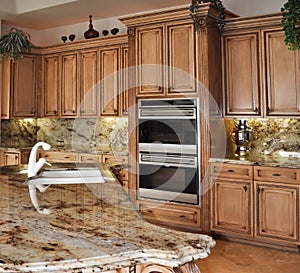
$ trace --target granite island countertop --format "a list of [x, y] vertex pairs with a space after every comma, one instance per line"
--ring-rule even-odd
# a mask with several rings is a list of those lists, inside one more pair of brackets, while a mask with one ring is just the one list
[[[181, 266], [189, 262], [209, 256], [210, 250], [215, 244], [214, 240], [209, 236], [200, 234], [181, 232], [157, 226], [144, 221], [121, 186], [116, 182], [109, 181], [101, 184], [53, 185], [44, 193], [39, 193], [40, 205], [52, 210], [51, 214], [47, 215], [41, 214], [36, 211], [31, 203], [27, 187], [25, 183], [27, 165], [19, 165], [17, 166], [8, 166], [0, 168], [1, 174], [0, 211], [0, 272], [100, 272], [141, 264], [151, 263], [171, 267]], [[108, 167], [104, 164], [98, 164], [107, 173]]]
[[228, 163], [235, 164], [245, 165], [264, 166], [274, 167], [295, 168], [300, 168], [300, 158], [298, 157], [284, 157], [276, 155], [248, 155], [244, 156], [228, 156], [224, 158], [210, 158], [210, 162]]

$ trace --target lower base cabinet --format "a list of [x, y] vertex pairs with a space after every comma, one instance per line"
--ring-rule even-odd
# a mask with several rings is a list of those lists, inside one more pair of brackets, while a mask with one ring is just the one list
[[138, 202], [138, 208], [144, 218], [148, 221], [152, 223], [161, 225], [171, 227], [176, 229], [189, 230], [193, 231], [198, 230], [200, 231], [200, 208], [166, 203], [152, 201], [140, 200]]
[[[292, 250], [300, 250], [300, 240], [299, 236], [300, 228], [299, 196], [300, 184], [300, 170], [296, 169], [266, 167], [246, 165], [242, 165], [245, 170], [249, 169], [242, 178], [240, 170], [241, 165], [216, 163], [211, 163], [211, 182], [213, 186], [211, 192], [211, 230], [217, 235], [231, 239], [245, 241], [250, 243], [284, 248]], [[254, 175], [245, 175], [250, 173]]]

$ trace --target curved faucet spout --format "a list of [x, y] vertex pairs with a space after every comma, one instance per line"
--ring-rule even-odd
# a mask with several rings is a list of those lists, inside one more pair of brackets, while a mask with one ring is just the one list
[[47, 143], [43, 142], [39, 142], [35, 144], [31, 150], [29, 158], [28, 167], [28, 178], [35, 176], [45, 163], [46, 164], [50, 165], [49, 164], [46, 160], [42, 158], [37, 162], [36, 160], [38, 148], [39, 148], [41, 145], [44, 150], [48, 150], [52, 147]]

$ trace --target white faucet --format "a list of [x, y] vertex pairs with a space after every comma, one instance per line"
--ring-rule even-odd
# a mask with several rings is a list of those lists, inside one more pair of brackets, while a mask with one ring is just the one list
[[[50, 145], [44, 142], [39, 142], [35, 144], [31, 150], [30, 157], [29, 155], [28, 170], [28, 175], [27, 173], [28, 178], [34, 177], [39, 171], [43, 166], [45, 164], [46, 164], [50, 166], [52, 165], [45, 160], [47, 159], [41, 158], [37, 161], [36, 160], [38, 149], [41, 145], [44, 150], [48, 150], [52, 147]], [[37, 188], [42, 192], [46, 191], [46, 190], [49, 186], [50, 185], [46, 186], [40, 185], [36, 186], [31, 184], [29, 184], [29, 191], [31, 200], [33, 204], [37, 211], [43, 214], [49, 214], [51, 210], [45, 209], [41, 209], [39, 206], [36, 194], [36, 188]]]
[[52, 147], [47, 143], [43, 142], [39, 142], [35, 144], [31, 150], [30, 157], [29, 155], [28, 170], [28, 178], [36, 176], [36, 175], [41, 168], [42, 168], [45, 163], [50, 166], [52, 165], [45, 160], [47, 159], [41, 158], [37, 161], [36, 160], [38, 148], [39, 148], [41, 145], [44, 150], [48, 150]]

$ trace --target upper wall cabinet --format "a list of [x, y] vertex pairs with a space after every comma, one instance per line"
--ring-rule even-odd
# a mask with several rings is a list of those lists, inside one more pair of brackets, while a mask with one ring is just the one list
[[256, 17], [249, 17], [233, 19], [228, 21], [223, 41], [223, 91], [224, 115], [228, 117], [251, 116], [264, 117], [273, 116], [300, 116], [300, 58], [299, 51], [290, 51], [284, 42], [284, 35], [281, 25], [281, 14], [272, 14]]
[[269, 116], [276, 116], [280, 115], [289, 116], [300, 116], [300, 50], [294, 51], [288, 49], [284, 42], [285, 37], [283, 31], [273, 30], [263, 32], [264, 44], [264, 57], [263, 62], [265, 62], [263, 66], [264, 70], [264, 75], [266, 75], [264, 87], [266, 95], [266, 105], [265, 114]]
[[128, 26], [129, 42], [129, 48], [133, 49], [131, 61], [136, 67], [137, 72], [135, 85], [137, 97], [150, 96], [158, 96], [190, 94], [195, 94], [196, 90], [195, 85], [197, 57], [196, 50], [196, 34], [190, 17], [185, 8], [180, 10], [174, 10], [173, 13], [155, 14], [151, 14], [148, 18], [130, 17], [120, 19]]
[[11, 116], [9, 115], [10, 111], [10, 94], [11, 66], [11, 62], [9, 58], [6, 58], [1, 64], [1, 71], [2, 73], [1, 78], [1, 82], [0, 86], [1, 90], [1, 105], [0, 110], [1, 108], [1, 119], [7, 119]]
[[121, 104], [127, 104], [125, 97], [120, 101], [118, 93], [121, 85], [120, 81], [124, 79], [121, 73], [116, 73], [121, 67], [121, 60], [123, 60], [123, 53], [128, 54], [122, 49], [127, 47], [127, 36], [119, 36], [95, 39], [77, 42], [42, 49], [43, 60], [42, 71], [41, 109], [39, 114], [43, 117], [62, 117], [66, 118], [81, 117], [117, 116], [124, 111], [119, 110], [124, 108]]
[[11, 108], [11, 117], [20, 118], [27, 117], [32, 118], [37, 117], [37, 109], [36, 111], [37, 103], [37, 97], [39, 77], [38, 75], [39, 71], [38, 67], [39, 65], [39, 57], [32, 55], [28, 55], [21, 58], [17, 59], [13, 66], [13, 77], [11, 95], [12, 99]]

